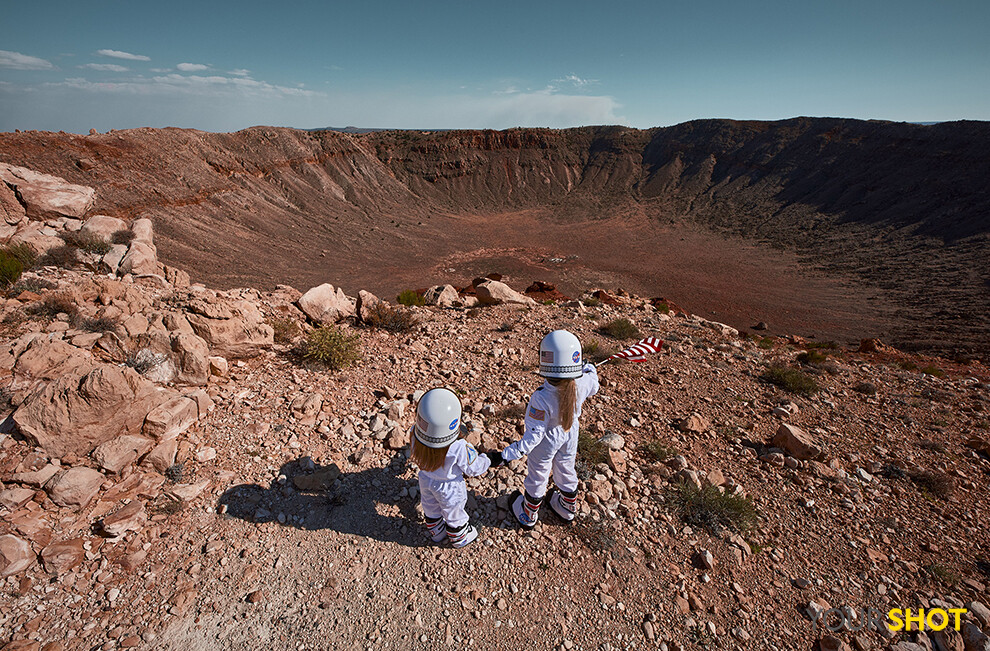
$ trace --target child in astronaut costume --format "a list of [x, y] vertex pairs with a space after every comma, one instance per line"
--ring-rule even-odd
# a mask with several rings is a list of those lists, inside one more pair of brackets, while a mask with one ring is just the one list
[[411, 443], [412, 458], [420, 468], [419, 479], [421, 502], [429, 534], [432, 540], [438, 543], [448, 538], [454, 547], [464, 547], [478, 538], [478, 531], [469, 521], [465, 508], [467, 497], [464, 475], [479, 476], [490, 468], [490, 458], [479, 454], [471, 444], [460, 438], [461, 404], [456, 395], [447, 389], [435, 388], [423, 395], [419, 402]]
[[549, 503], [554, 512], [566, 522], [575, 518], [578, 481], [575, 466], [581, 408], [584, 401], [598, 392], [599, 384], [596, 368], [593, 364], [582, 365], [580, 341], [571, 332], [556, 330], [547, 335], [540, 344], [540, 375], [548, 379], [531, 396], [525, 416], [525, 432], [522, 438], [502, 451], [491, 455], [494, 463], [511, 461], [528, 455], [527, 474], [524, 483], [525, 492], [511, 497], [510, 504], [513, 513], [521, 526], [529, 530], [536, 525], [551, 471], [557, 489], [551, 491]]

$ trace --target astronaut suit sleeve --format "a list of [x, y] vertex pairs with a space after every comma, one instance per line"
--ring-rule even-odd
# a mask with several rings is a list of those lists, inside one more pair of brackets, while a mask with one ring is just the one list
[[524, 423], [525, 429], [523, 437], [518, 441], [506, 447], [502, 452], [502, 456], [505, 461], [512, 461], [527, 455], [542, 441], [546, 434], [548, 414], [541, 401], [534, 394], [530, 399], [527, 409]]
[[462, 473], [467, 476], [479, 476], [488, 470], [491, 465], [490, 459], [485, 455], [479, 454], [473, 445], [464, 441], [462, 445], [458, 446], [456, 462]]
[[581, 388], [582, 400], [597, 394], [600, 388], [596, 365], [589, 363], [583, 367], [583, 375], [578, 381]]

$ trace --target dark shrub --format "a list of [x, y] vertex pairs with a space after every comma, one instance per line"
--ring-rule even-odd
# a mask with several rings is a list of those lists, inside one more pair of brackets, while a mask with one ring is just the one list
[[394, 307], [383, 301], [376, 304], [369, 310], [364, 322], [372, 327], [393, 332], [406, 332], [412, 329], [418, 322], [414, 315], [408, 310]]
[[641, 334], [638, 328], [629, 319], [621, 318], [609, 322], [598, 329], [600, 333], [615, 339], [624, 339], [639, 338]]

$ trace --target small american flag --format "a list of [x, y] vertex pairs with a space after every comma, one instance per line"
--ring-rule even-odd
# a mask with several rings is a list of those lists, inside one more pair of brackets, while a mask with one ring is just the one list
[[632, 346], [617, 353], [611, 356], [602, 362], [603, 363], [613, 359], [623, 359], [633, 362], [642, 362], [646, 360], [646, 355], [659, 352], [664, 342], [657, 338], [650, 337], [642, 340]]

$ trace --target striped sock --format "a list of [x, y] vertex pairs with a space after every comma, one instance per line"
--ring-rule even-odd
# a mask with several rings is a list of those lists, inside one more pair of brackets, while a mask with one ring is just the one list
[[538, 512], [544, 498], [533, 498], [527, 491], [524, 495], [524, 508], [525, 514], [531, 521], [535, 521], [538, 516]]

